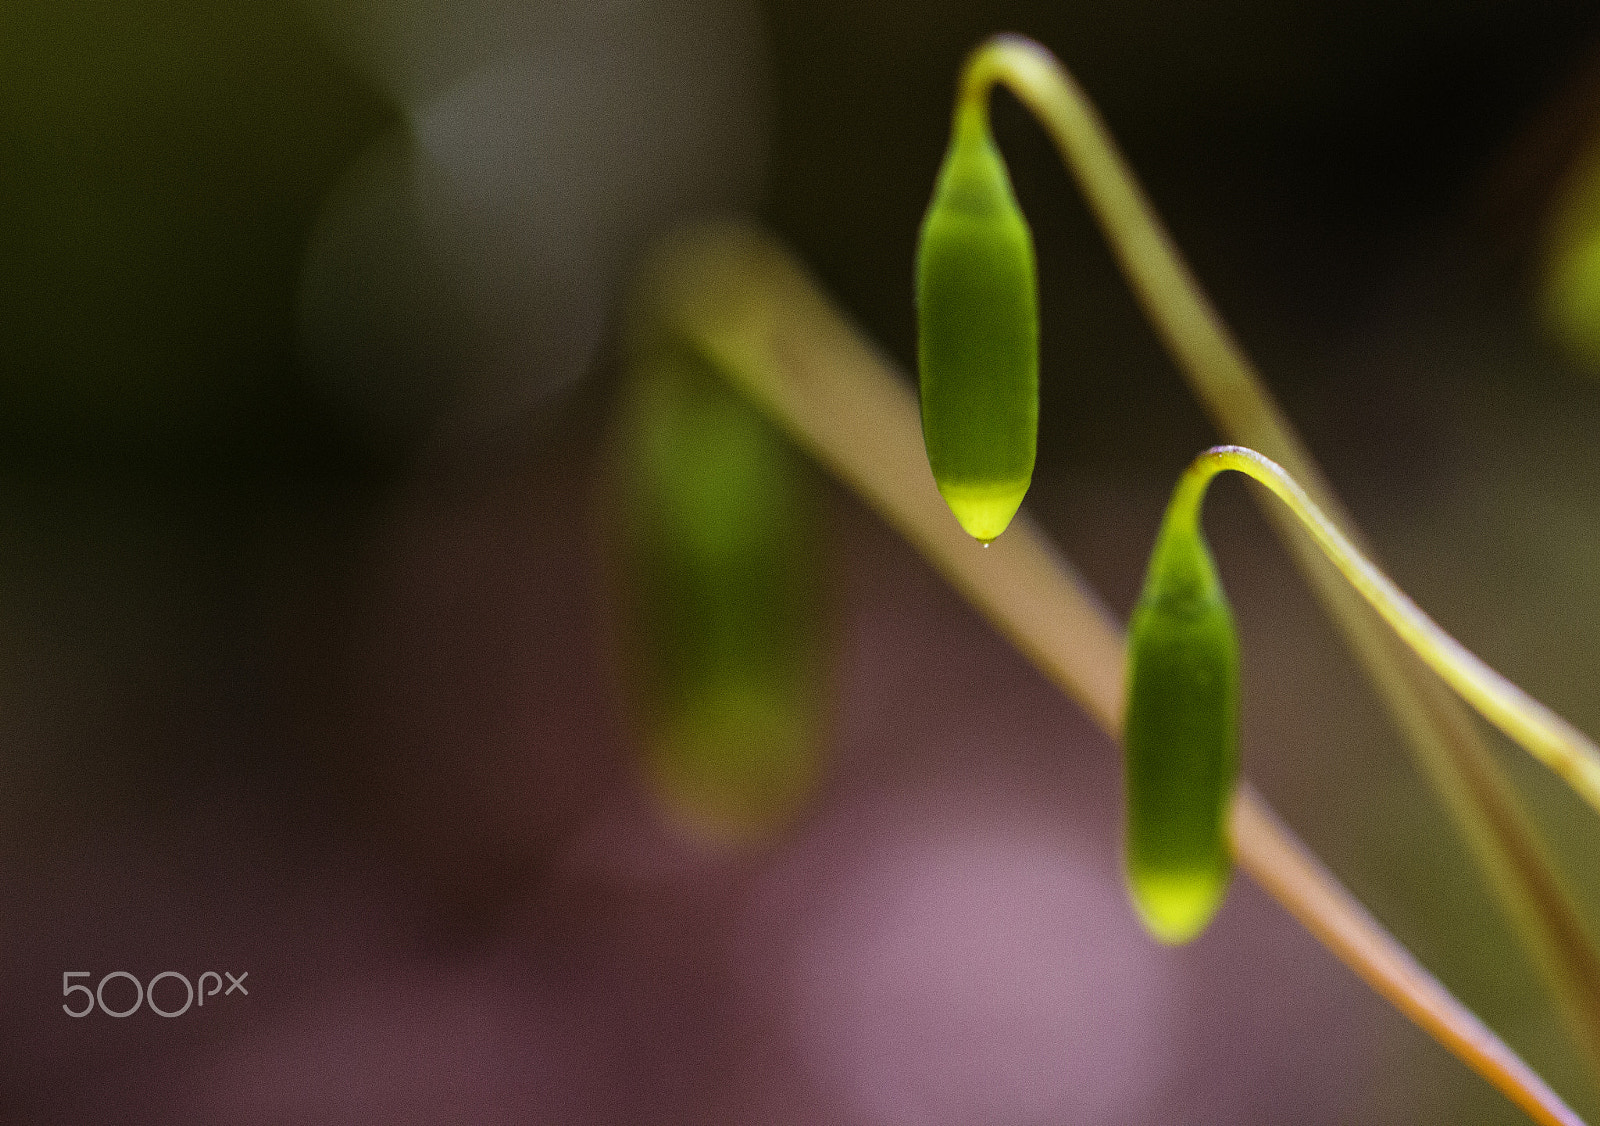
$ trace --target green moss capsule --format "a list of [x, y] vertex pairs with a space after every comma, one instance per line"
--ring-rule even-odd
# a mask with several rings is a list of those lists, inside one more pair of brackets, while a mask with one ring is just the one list
[[1128, 683], [1124, 734], [1126, 757], [1126, 871], [1133, 901], [1149, 933], [1165, 943], [1182, 943], [1199, 936], [1223, 901], [1231, 873], [1225, 822], [1239, 767], [1239, 650], [1233, 618], [1194, 515], [1175, 519], [1170, 513], [1151, 560], [1143, 592], [1130, 624], [1128, 644]]
[[1029, 486], [1035, 459], [1038, 410], [1038, 323], [1035, 260], [1031, 234], [1014, 197], [1006, 167], [992, 139], [982, 104], [962, 108], [921, 231], [916, 269], [922, 426], [931, 468], [939, 490], [964, 530], [984, 543], [996, 538], [1011, 521]]
[[816, 781], [822, 670], [819, 559], [820, 512], [809, 468], [787, 442], [691, 352], [661, 348], [636, 365], [622, 449], [624, 632], [647, 782], [671, 816], [702, 835], [744, 839], [776, 829], [800, 807]]

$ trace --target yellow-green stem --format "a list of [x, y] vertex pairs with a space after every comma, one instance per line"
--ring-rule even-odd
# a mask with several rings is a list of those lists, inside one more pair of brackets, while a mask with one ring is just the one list
[[[851, 488], [912, 544], [1046, 676], [1076, 700], [1109, 736], [1119, 739], [1123, 720], [1124, 658], [1122, 633], [1100, 602], [1025, 516], [989, 548], [981, 547], [954, 523], [934, 486], [921, 440], [917, 403], [903, 381], [838, 312], [794, 260], [765, 236], [744, 227], [711, 227], [681, 236], [655, 259], [637, 298], [639, 332], [670, 334], [701, 353], [802, 447]], [[1510, 1049], [1420, 965], [1299, 842], [1248, 784], [1241, 785], [1230, 807], [1229, 842], [1235, 861], [1313, 935], [1404, 1015], [1545, 1126], [1581, 1126], [1581, 1119]]]
[[1350, 542], [1282, 467], [1252, 449], [1224, 445], [1207, 451], [1190, 464], [1174, 493], [1167, 518], [1195, 527], [1208, 483], [1218, 474], [1232, 469], [1264, 485], [1302, 523], [1331, 562], [1413, 651], [1482, 715], [1558, 775], [1595, 810], [1600, 813], [1600, 750], [1589, 738], [1483, 662], [1443, 630]]
[[[1596, 1075], [1600, 1075], [1600, 957], [1570, 894], [1559, 880], [1518, 799], [1464, 707], [1380, 621], [1287, 511], [1272, 505], [1267, 515], [1383, 697], [1546, 980]], [[980, 103], [996, 83], [1005, 85], [1040, 121], [1078, 182], [1147, 316], [1226, 439], [1261, 451], [1287, 469], [1349, 540], [1360, 545], [1362, 538], [1245, 355], [1197, 283], [1083, 90], [1047, 49], [1018, 35], [991, 38], [973, 53], [960, 80], [960, 104]]]

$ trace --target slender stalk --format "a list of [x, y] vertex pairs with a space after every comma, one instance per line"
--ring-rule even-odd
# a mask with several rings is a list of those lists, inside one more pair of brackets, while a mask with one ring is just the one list
[[1232, 805], [1229, 829], [1237, 862], [1320, 941], [1392, 1005], [1495, 1086], [1534, 1121], [1542, 1123], [1569, 1123], [1581, 1121], [1535, 1073], [1377, 923], [1278, 819], [1248, 783], [1242, 783]]
[[[1600, 1076], [1600, 957], [1568, 890], [1562, 886], [1518, 799], [1464, 707], [1390, 632], [1332, 566], [1289, 511], [1271, 505], [1267, 516], [1383, 697], [1543, 975], [1594, 1073]], [[1183, 260], [1083, 90], [1047, 49], [1019, 36], [998, 36], [973, 53], [961, 80], [957, 111], [984, 100], [995, 83], [1005, 84], [1039, 120], [1076, 178], [1149, 319], [1218, 427], [1229, 440], [1261, 451], [1286, 468], [1352, 543], [1362, 544], [1362, 537]]]
[[[886, 362], [860, 337], [787, 253], [753, 230], [727, 226], [686, 235], [657, 258], [638, 296], [639, 332], [669, 334], [697, 349], [799, 444], [868, 502], [1051, 680], [1080, 703], [1108, 736], [1121, 736], [1124, 657], [1121, 631], [1098, 600], [1029, 520], [1021, 518], [989, 548], [981, 547], [956, 525], [934, 487], [922, 445], [916, 400]], [[1392, 938], [1278, 820], [1253, 789], [1244, 784], [1231, 805], [1228, 836], [1236, 862], [1327, 948], [1414, 1023], [1545, 1126], [1578, 1126], [1582, 1122], [1542, 1080]]]
[[1184, 528], [1197, 528], [1204, 495], [1211, 480], [1222, 471], [1237, 471], [1264, 485], [1299, 520], [1332, 563], [1414, 652], [1481, 714], [1567, 782], [1594, 809], [1600, 813], [1600, 750], [1588, 737], [1492, 669], [1443, 630], [1348, 540], [1283, 468], [1256, 451], [1236, 446], [1220, 446], [1204, 452], [1187, 469], [1174, 492], [1167, 519]]

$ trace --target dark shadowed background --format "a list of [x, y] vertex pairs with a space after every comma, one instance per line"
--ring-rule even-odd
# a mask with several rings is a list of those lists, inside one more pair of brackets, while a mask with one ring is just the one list
[[[0, 1120], [21, 1123], [1122, 1123], [1518, 1121], [1510, 1106], [1376, 1000], [1245, 880], [1198, 944], [1166, 951], [1143, 938], [1117, 880], [1119, 776], [1114, 749], [857, 501], [826, 484], [831, 691], [824, 781], [796, 822], [767, 840], [711, 849], [670, 827], [636, 771], [600, 532], [615, 515], [600, 481], [619, 387], [619, 298], [637, 255], [677, 219], [736, 211], [766, 219], [903, 366], [912, 359], [911, 261], [963, 54], [989, 32], [1015, 29], [1052, 46], [1094, 96], [1194, 265], [1406, 589], [1464, 642], [1587, 731], [1600, 730], [1592, 669], [1600, 632], [1600, 380], [1543, 335], [1532, 302], [1547, 219], [1566, 168], [1600, 133], [1600, 15], [1591, 4], [1498, 0], [950, 4], [635, 0], [600, 5], [473, 0], [6, 0], [0, 22]], [[1208, 525], [1242, 625], [1248, 770], [1289, 821], [1403, 940], [1592, 1118], [1600, 1105], [1522, 954], [1392, 729], [1237, 484], [1218, 489]], [[1044, 415], [1032, 509], [1120, 615], [1131, 606], [1167, 488], [1214, 435], [1139, 316], [1080, 200], [1035, 126], [1001, 94], [996, 127], [1039, 245]], [[63, 1014], [62, 973], [247, 973], [246, 987], [173, 1018]], [[1600, 925], [1600, 832], [1574, 798], [1509, 750], [1506, 755], [1591, 922]], [[134, 987], [113, 979], [104, 1002], [123, 1009]]]

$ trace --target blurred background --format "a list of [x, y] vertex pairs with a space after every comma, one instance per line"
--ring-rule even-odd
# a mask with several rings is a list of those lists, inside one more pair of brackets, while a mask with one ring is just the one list
[[[1592, 359], [1548, 329], [1539, 296], [1574, 174], [1600, 139], [1600, 12], [1557, 0], [916, 4], [722, 0], [517, 3], [512, 0], [10, 0], [0, 8], [0, 904], [0, 1119], [19, 1123], [678, 1122], [921, 1124], [1519, 1121], [1505, 1102], [1385, 1007], [1243, 879], [1209, 935], [1182, 951], [1155, 948], [1135, 926], [1116, 874], [1120, 779], [1114, 749], [855, 499], [793, 464], [817, 580], [806, 589], [806, 767], [761, 830], [706, 837], [648, 767], [647, 644], [628, 631], [630, 518], [620, 314], [630, 268], [653, 237], [685, 218], [740, 211], [768, 222], [907, 371], [912, 357], [911, 261], [963, 54], [991, 31], [1020, 30], [1056, 49], [1096, 99], [1192, 262], [1408, 592], [1469, 646], [1587, 731], [1599, 731], [1600, 385]], [[1247, 769], [1292, 825], [1401, 938], [1591, 1118], [1600, 1104], [1526, 961], [1393, 730], [1238, 484], [1218, 488], [1208, 525], [1243, 631]], [[1139, 316], [1069, 180], [1016, 104], [999, 95], [995, 123], [1039, 246], [1044, 349], [1041, 457], [1030, 506], [1119, 615], [1131, 607], [1167, 489], [1213, 435]], [[61, 973], [247, 972], [249, 989], [171, 1018], [64, 1015]], [[1589, 814], [1538, 769], [1505, 754], [1580, 904], [1600, 927], [1600, 837]]]

